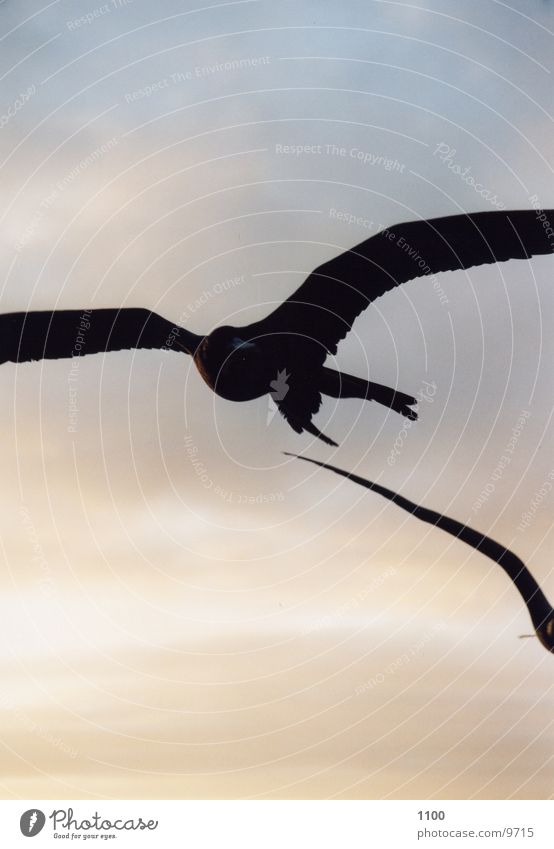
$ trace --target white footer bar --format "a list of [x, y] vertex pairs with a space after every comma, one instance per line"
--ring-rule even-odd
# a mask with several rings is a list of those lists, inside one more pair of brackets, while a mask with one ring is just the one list
[[[0, 845], [9, 849], [20, 846], [111, 845], [120, 849], [130, 846], [207, 849], [331, 849], [342, 847], [372, 847], [385, 848], [469, 846], [476, 847], [527, 847], [531, 849], [554, 849], [554, 803], [550, 801], [450, 801], [431, 803], [423, 801], [207, 801], [152, 800], [94, 801], [85, 800], [66, 801], [0, 801]], [[37, 844], [28, 843], [36, 836]]]

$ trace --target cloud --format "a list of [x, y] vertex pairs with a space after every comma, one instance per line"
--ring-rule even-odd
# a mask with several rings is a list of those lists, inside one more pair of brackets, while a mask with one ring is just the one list
[[[12, 751], [6, 760], [5, 785], [21, 796], [292, 796], [541, 796], [547, 717], [545, 662], [540, 649], [515, 639], [527, 623], [509, 588], [479, 560], [364, 495], [285, 462], [280, 451], [308, 447], [277, 415], [267, 422], [267, 400], [235, 405], [213, 397], [183, 355], [140, 352], [90, 357], [78, 363], [76, 432], [68, 431], [70, 362], [2, 366], [0, 417], [4, 594], [2, 675], [22, 713], [3, 713]], [[49, 6], [3, 39], [1, 63], [9, 106], [32, 84], [37, 90], [3, 127], [2, 201], [3, 310], [129, 305], [150, 307], [198, 332], [263, 315], [319, 263], [386, 226], [412, 218], [488, 208], [487, 201], [432, 154], [441, 142], [508, 206], [527, 206], [530, 193], [549, 201], [550, 103], [547, 34], [553, 12], [548, 5], [448, 4], [436, 10], [384, 4], [248, 3], [192, 13], [180, 3], [127, 4], [70, 27], [92, 8], [82, 1]], [[447, 306], [422, 279], [390, 294], [359, 319], [337, 356], [340, 367], [416, 394], [424, 381], [436, 381], [437, 393], [406, 437], [394, 469], [385, 464], [403, 421], [377, 405], [325, 402], [317, 424], [342, 444], [336, 461], [464, 519], [492, 472], [522, 408], [531, 413], [512, 463], [478, 517], [483, 529], [507, 542], [551, 463], [544, 452], [550, 431], [551, 261], [547, 258], [441, 276]], [[547, 507], [517, 543], [540, 579], [549, 581], [549, 528]], [[446, 632], [364, 699], [352, 694], [419, 641], [437, 621], [446, 621]], [[30, 3], [4, 3], [0, 12], [6, 32], [37, 11]], [[354, 607], [351, 602], [392, 563], [397, 574]]]

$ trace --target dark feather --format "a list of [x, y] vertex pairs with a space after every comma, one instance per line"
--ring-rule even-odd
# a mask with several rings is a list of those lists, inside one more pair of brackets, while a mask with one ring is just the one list
[[330, 445], [336, 446], [338, 444], [318, 430], [311, 422], [312, 416], [316, 414], [321, 406], [322, 396], [320, 391], [312, 376], [298, 370], [290, 375], [287, 392], [281, 400], [276, 401], [279, 410], [288, 423], [297, 433], [308, 432]]
[[[249, 336], [276, 333], [298, 334], [296, 347], [305, 349], [310, 340], [322, 344], [329, 353], [336, 354], [338, 342], [346, 336], [356, 318], [372, 302], [397, 286], [418, 277], [512, 259], [524, 259], [536, 254], [553, 253], [554, 239], [549, 238], [535, 211], [491, 211], [403, 223], [380, 233], [318, 267], [287, 300], [265, 319], [248, 327]], [[554, 224], [554, 210], [546, 210], [546, 216]]]
[[0, 315], [0, 362], [24, 362], [34, 360], [63, 358], [118, 350], [139, 348], [184, 350], [194, 336], [147, 309], [128, 308], [123, 309], [71, 310], [22, 312]]
[[520, 558], [513, 552], [491, 538], [448, 516], [416, 504], [405, 497], [381, 485], [329, 464], [307, 457], [284, 452], [288, 456], [292, 456], [333, 472], [379, 494], [424, 522], [436, 526], [480, 552], [498, 564], [511, 579], [522, 597], [527, 608], [534, 626], [536, 635], [547, 650], [554, 653], [554, 610], [545, 596], [535, 578]]

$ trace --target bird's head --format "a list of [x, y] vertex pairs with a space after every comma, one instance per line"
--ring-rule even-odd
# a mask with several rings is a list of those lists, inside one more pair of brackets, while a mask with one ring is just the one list
[[267, 391], [264, 375], [265, 370], [262, 356], [258, 344], [242, 337], [240, 328], [222, 326], [211, 332], [203, 341], [199, 347], [196, 359], [197, 365], [204, 379], [220, 396], [233, 400], [248, 400], [259, 396]]
[[554, 652], [554, 610], [552, 610], [550, 616], [539, 625], [536, 628], [536, 635], [544, 647], [550, 652]]
[[533, 622], [535, 634], [524, 634], [519, 636], [522, 638], [531, 638], [536, 637], [547, 651], [554, 653], [554, 609], [551, 609], [549, 614], [545, 617], [544, 614], [539, 615], [530, 610], [531, 617]]

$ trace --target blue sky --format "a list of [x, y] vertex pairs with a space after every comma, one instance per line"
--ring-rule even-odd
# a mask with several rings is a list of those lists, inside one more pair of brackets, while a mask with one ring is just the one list
[[[5, 709], [2, 781], [6, 796], [179, 796], [543, 797], [552, 793], [551, 660], [535, 642], [516, 639], [530, 628], [518, 597], [503, 574], [461, 544], [419, 525], [373, 495], [281, 454], [298, 450], [355, 470], [492, 534], [523, 556], [552, 597], [554, 586], [550, 567], [552, 499], [547, 493], [524, 531], [517, 528], [554, 466], [552, 447], [552, 257], [441, 275], [440, 293], [423, 278], [389, 294], [359, 319], [337, 355], [339, 367], [416, 394], [429, 388], [414, 427], [379, 406], [327, 400], [316, 423], [342, 444], [336, 453], [293, 433], [264, 400], [234, 405], [212, 396], [186, 358], [163, 352], [124, 352], [80, 360], [73, 380], [69, 361], [1, 367], [3, 600], [1, 672], [15, 700]], [[0, 6], [2, 310], [145, 306], [198, 332], [263, 315], [322, 261], [399, 221], [491, 208], [491, 193], [506, 207], [552, 206], [552, 5], [547, 3], [264, 2], [214, 3], [6, 2]], [[496, 472], [520, 418], [524, 418], [509, 462]]]

